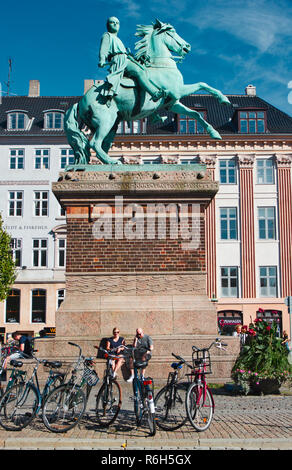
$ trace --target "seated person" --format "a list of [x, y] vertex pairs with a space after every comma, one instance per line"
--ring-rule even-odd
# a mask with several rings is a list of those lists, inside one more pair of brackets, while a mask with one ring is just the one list
[[[135, 355], [135, 360], [141, 362], [147, 362], [151, 359], [154, 346], [153, 345], [153, 341], [151, 337], [143, 332], [142, 328], [137, 328], [135, 337], [133, 343], [133, 348], [137, 348], [134, 353]], [[134, 368], [133, 359], [130, 360], [130, 365], [131, 377], [126, 381], [130, 383], [134, 378]], [[145, 370], [144, 368], [142, 371], [142, 376], [144, 376]]]
[[[123, 346], [125, 345], [125, 340], [124, 338], [119, 336], [120, 332], [118, 328], [114, 328], [113, 331], [113, 336], [107, 340], [106, 349], [109, 351], [113, 349], [118, 348], [115, 352], [117, 355], [121, 354], [123, 350]], [[118, 371], [124, 362], [124, 358], [122, 357], [118, 359], [116, 359], [113, 363], [113, 376], [116, 377]]]

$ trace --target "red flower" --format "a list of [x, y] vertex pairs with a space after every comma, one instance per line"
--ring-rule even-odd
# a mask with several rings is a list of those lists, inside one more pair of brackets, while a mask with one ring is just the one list
[[265, 312], [265, 310], [261, 308], [260, 309], [259, 307], [258, 312], [263, 313]]
[[270, 331], [271, 330], [271, 326], [267, 326], [266, 329], [266, 330]]

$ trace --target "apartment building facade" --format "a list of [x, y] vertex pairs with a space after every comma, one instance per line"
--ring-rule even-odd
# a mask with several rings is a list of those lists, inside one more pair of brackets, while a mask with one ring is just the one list
[[[280, 335], [284, 329], [289, 331], [289, 317], [284, 301], [286, 296], [292, 295], [291, 242], [292, 225], [291, 200], [292, 118], [258, 97], [254, 87], [248, 86], [243, 95], [227, 95], [233, 106], [222, 106], [210, 95], [194, 95], [184, 98], [184, 104], [200, 112], [221, 134], [223, 140], [213, 141], [192, 118], [163, 111], [166, 121], [153, 125], [144, 120], [120, 124], [110, 155], [126, 163], [205, 163], [213, 178], [220, 182], [220, 188], [215, 198], [206, 210], [207, 293], [210, 299], [217, 304], [218, 332], [231, 335], [236, 323], [248, 324], [258, 316], [277, 322]], [[55, 327], [55, 313], [65, 295], [66, 237], [66, 216], [51, 191], [51, 183], [57, 180], [59, 172], [74, 161], [72, 151], [67, 143], [63, 128], [64, 113], [79, 97], [40, 97], [38, 81], [31, 81], [28, 97], [3, 97], [0, 107], [0, 208], [5, 227], [12, 237], [12, 249], [17, 267], [17, 277], [8, 299], [0, 304], [0, 324], [2, 335], [17, 330], [37, 334], [41, 329]], [[92, 86], [92, 81], [85, 81], [85, 87]], [[91, 163], [97, 162], [93, 154]]]

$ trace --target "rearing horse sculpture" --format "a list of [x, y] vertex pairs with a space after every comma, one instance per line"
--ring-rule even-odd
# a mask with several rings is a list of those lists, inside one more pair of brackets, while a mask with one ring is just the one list
[[[154, 103], [149, 94], [138, 87], [136, 81], [125, 76], [122, 80], [118, 95], [113, 98], [110, 107], [105, 106], [105, 95], [106, 83], [99, 86], [94, 86], [81, 98], [80, 102], [73, 105], [67, 112], [65, 118], [65, 130], [69, 144], [73, 149], [75, 157], [75, 163], [82, 164], [89, 163], [90, 153], [90, 147], [96, 152], [96, 156], [104, 163], [121, 163], [108, 156], [108, 152], [114, 139], [120, 121], [131, 121], [141, 119], [149, 116], [153, 122], [163, 122], [163, 118], [159, 117], [158, 111], [163, 108], [178, 114], [183, 114], [195, 119], [208, 133], [213, 139], [221, 139], [220, 134], [207, 122], [203, 118], [200, 113], [187, 107], [180, 102], [181, 98], [202, 90], [206, 91], [215, 97], [223, 104], [230, 104], [229, 99], [219, 91], [202, 82], [185, 85], [181, 74], [178, 69], [172, 53], [177, 54], [182, 60], [190, 50], [190, 45], [178, 35], [172, 25], [156, 20], [155, 24], [148, 26], [138, 25], [136, 35], [141, 38], [135, 45], [136, 52], [135, 59], [141, 66], [147, 70], [149, 79], [157, 88], [165, 90], [165, 96]], [[90, 129], [93, 135], [90, 141], [80, 129], [78, 118]]]

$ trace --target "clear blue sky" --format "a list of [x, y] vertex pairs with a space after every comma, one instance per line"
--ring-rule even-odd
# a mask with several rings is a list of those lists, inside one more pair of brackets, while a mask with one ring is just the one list
[[292, 116], [292, 105], [288, 101], [288, 94], [292, 89], [292, 0], [96, 0], [52, 0], [48, 2], [15, 0], [14, 2], [2, 2], [0, 30], [0, 80], [4, 91], [8, 73], [8, 58], [12, 57], [12, 75], [11, 92], [20, 95], [27, 95], [29, 79], [40, 79], [42, 96], [63, 95], [82, 95], [84, 78], [104, 78], [104, 72], [97, 67], [97, 61], [100, 38], [105, 29], [106, 18], [116, 15], [121, 21], [120, 37], [126, 46], [134, 50], [136, 24], [149, 24], [157, 18], [174, 26], [179, 34], [192, 45], [192, 50], [179, 67], [186, 83], [205, 82], [227, 94], [243, 94], [246, 85], [255, 84], [259, 96]]

